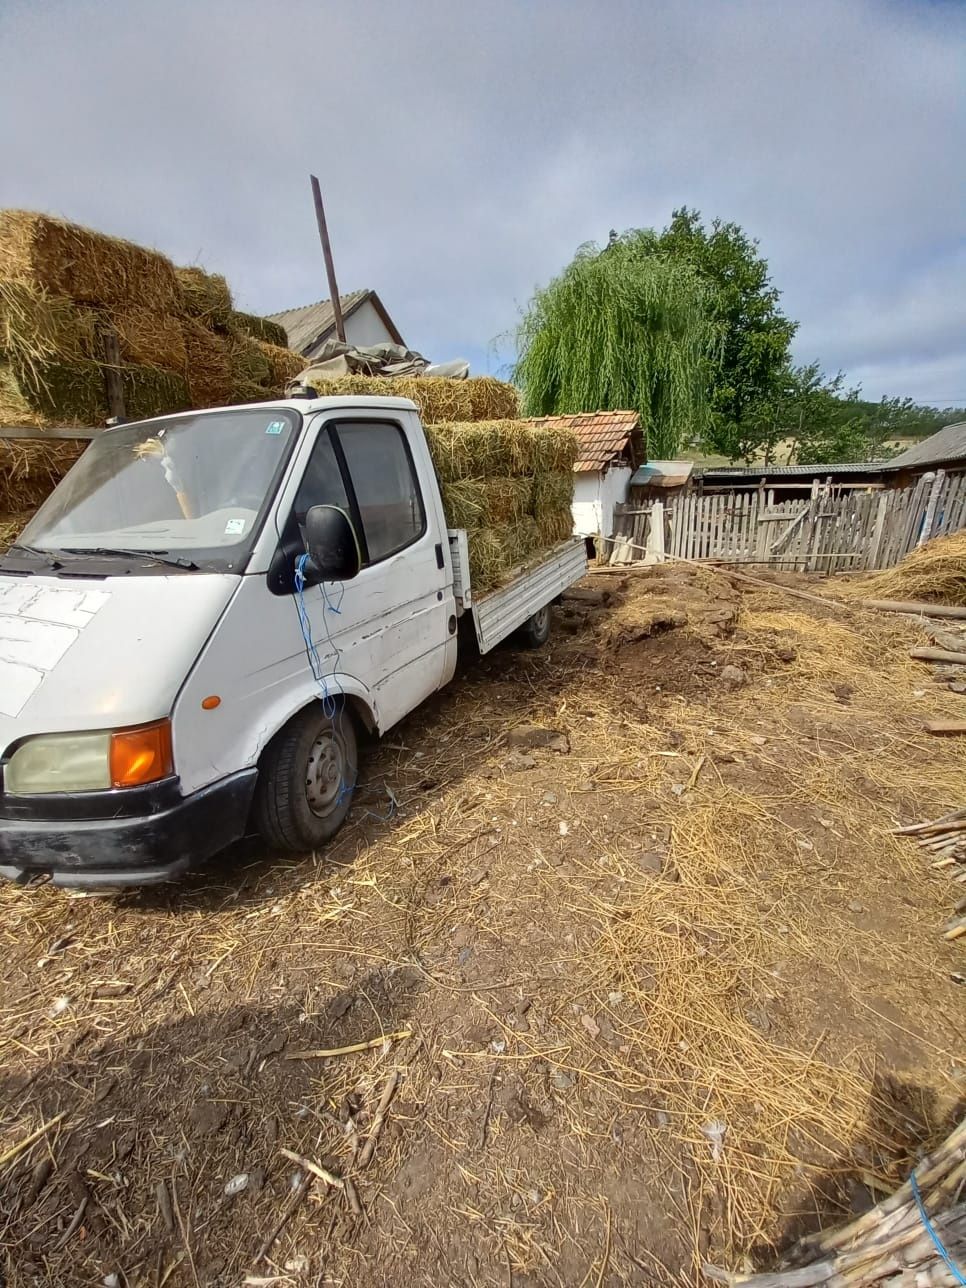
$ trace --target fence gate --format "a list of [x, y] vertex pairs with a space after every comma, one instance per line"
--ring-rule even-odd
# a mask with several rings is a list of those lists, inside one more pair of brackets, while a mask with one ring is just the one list
[[966, 474], [947, 475], [941, 470], [922, 475], [914, 485], [900, 490], [843, 490], [816, 480], [807, 499], [776, 501], [774, 490], [704, 494], [698, 491], [685, 492], [665, 506], [660, 502], [616, 507], [611, 562], [624, 563], [646, 558], [656, 562], [668, 555], [677, 558], [775, 566], [799, 571], [828, 572], [890, 567], [931, 537], [966, 527]]

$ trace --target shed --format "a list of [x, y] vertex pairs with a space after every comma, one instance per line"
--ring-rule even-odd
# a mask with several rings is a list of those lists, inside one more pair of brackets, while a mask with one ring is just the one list
[[579, 457], [574, 467], [576, 476], [572, 508], [575, 535], [593, 538], [612, 535], [614, 527], [614, 507], [626, 501], [630, 477], [646, 455], [644, 434], [641, 430], [638, 413], [631, 411], [599, 411], [534, 419], [531, 424], [571, 429], [580, 441]]
[[[339, 296], [347, 342], [357, 348], [389, 343], [406, 346], [402, 336], [376, 292], [368, 288]], [[271, 319], [283, 327], [288, 335], [289, 347], [309, 358], [316, 356], [324, 342], [335, 337], [335, 319], [331, 298], [310, 305], [284, 311], [271, 315]]]
[[895, 485], [904, 486], [914, 477], [924, 472], [942, 468], [948, 475], [966, 472], [966, 422], [958, 422], [945, 427], [894, 457], [886, 464], [895, 475]]

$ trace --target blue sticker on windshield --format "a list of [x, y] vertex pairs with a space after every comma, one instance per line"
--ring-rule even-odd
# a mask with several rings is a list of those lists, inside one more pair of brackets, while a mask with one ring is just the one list
[[269, 435], [278, 435], [282, 433], [284, 429], [284, 422], [276, 420], [270, 423], [264, 432]]

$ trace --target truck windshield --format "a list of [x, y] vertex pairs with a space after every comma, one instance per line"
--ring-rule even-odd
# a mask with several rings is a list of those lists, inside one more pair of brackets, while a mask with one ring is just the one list
[[299, 414], [289, 409], [271, 406], [170, 417], [109, 429], [95, 439], [24, 530], [16, 547], [55, 554], [95, 552], [100, 556], [150, 554], [173, 556], [187, 568], [195, 563], [221, 569], [235, 568], [249, 553], [301, 423]]

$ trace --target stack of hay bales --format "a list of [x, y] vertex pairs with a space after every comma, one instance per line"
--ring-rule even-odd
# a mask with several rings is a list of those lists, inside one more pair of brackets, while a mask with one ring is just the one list
[[258, 401], [281, 396], [286, 382], [304, 366], [304, 360], [287, 349], [285, 332], [272, 322], [235, 310], [226, 279], [195, 267], [179, 269], [160, 253], [35, 212], [4, 210], [0, 212], [0, 424], [36, 425], [101, 425], [107, 417], [105, 332], [112, 331], [117, 336], [126, 418], [133, 419], [232, 402]]
[[312, 385], [321, 396], [390, 396], [410, 398], [419, 409], [440, 483], [448, 526], [467, 530], [473, 588], [481, 593], [500, 585], [515, 570], [572, 534], [573, 467], [578, 455], [578, 441], [571, 431], [520, 422], [517, 389], [489, 376], [458, 380], [426, 376], [397, 378], [351, 375], [321, 379], [313, 372]]
[[[106, 333], [116, 335], [126, 419], [134, 420], [183, 410], [281, 397], [287, 381], [304, 368], [304, 358], [288, 350], [286, 332], [271, 321], [235, 310], [226, 279], [197, 268], [177, 268], [160, 253], [38, 213], [0, 209], [0, 426], [102, 426], [108, 417]], [[77, 458], [78, 446], [64, 441], [10, 443], [0, 438], [0, 512], [21, 513], [38, 504]]]
[[444, 509], [449, 527], [467, 529], [471, 574], [478, 593], [496, 587], [514, 571], [572, 534], [573, 467], [578, 451], [577, 437], [568, 430], [534, 426], [510, 419], [434, 424], [426, 426], [430, 450], [440, 480]]

